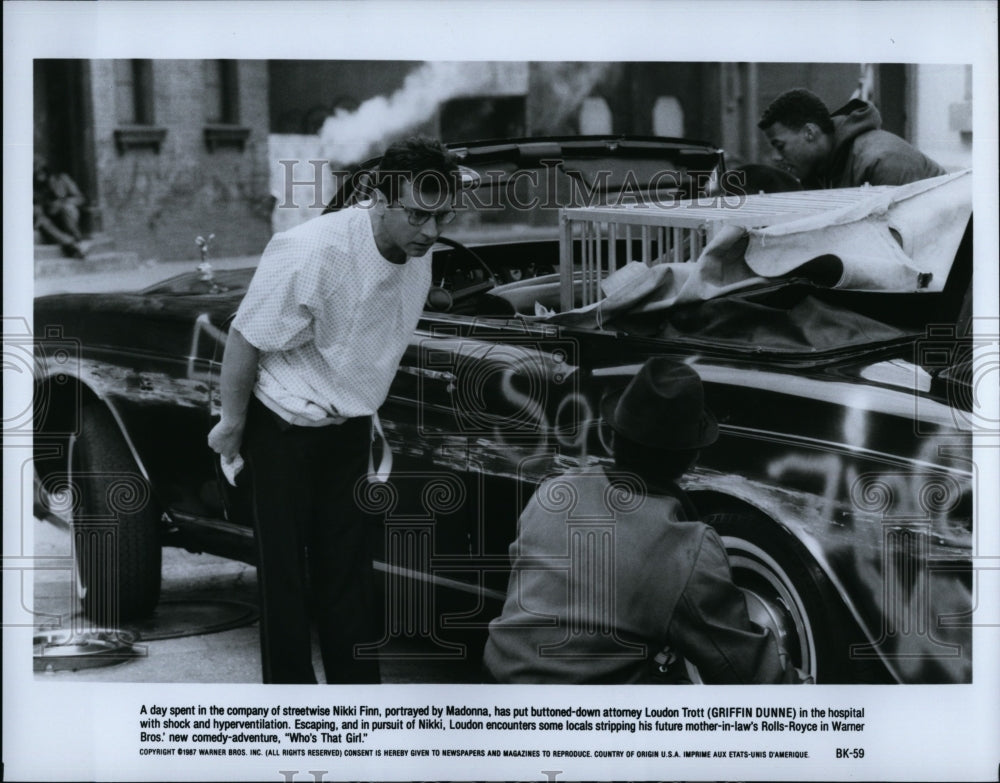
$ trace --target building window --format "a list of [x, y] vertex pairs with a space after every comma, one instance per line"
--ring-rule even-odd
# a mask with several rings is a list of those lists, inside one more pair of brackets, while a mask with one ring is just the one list
[[584, 99], [580, 107], [578, 120], [579, 126], [579, 134], [584, 135], [600, 135], [613, 133], [613, 116], [606, 100], [600, 96], [591, 96]]
[[964, 101], [950, 104], [949, 109], [949, 121], [950, 129], [959, 131], [963, 141], [970, 142], [973, 130], [972, 121], [972, 66], [965, 66], [964, 79]]
[[153, 61], [140, 59], [134, 60], [116, 60], [114, 64], [116, 94], [115, 99], [118, 127], [115, 131], [115, 141], [120, 152], [134, 148], [151, 148], [158, 153], [167, 129], [155, 127], [153, 71]]
[[659, 96], [654, 103], [653, 112], [653, 133], [657, 136], [683, 138], [685, 133], [685, 121], [683, 108], [677, 97], [672, 96]]
[[205, 141], [209, 151], [213, 152], [222, 147], [235, 147], [242, 150], [249, 135], [249, 128], [241, 127], [239, 123], [239, 77], [238, 60], [206, 60], [204, 64], [203, 92], [205, 104]]
[[207, 60], [205, 64], [204, 92], [206, 103], [205, 119], [208, 124], [239, 124], [238, 62], [234, 60]]
[[152, 125], [154, 121], [153, 82], [152, 60], [117, 60], [115, 64], [117, 121], [121, 125]]

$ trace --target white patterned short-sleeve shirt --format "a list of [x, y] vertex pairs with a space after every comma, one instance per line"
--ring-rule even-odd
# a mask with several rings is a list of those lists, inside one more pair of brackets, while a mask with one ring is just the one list
[[410, 259], [404, 264], [392, 263], [383, 257], [376, 247], [368, 209], [356, 207], [318, 217], [271, 238], [232, 325], [261, 353], [255, 395], [290, 420], [320, 421], [333, 416], [351, 417], [371, 415], [381, 406], [421, 313], [431, 282], [430, 255]]

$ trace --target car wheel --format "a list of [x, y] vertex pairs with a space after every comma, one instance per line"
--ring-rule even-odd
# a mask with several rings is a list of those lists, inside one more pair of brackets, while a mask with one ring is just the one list
[[767, 519], [750, 515], [716, 514], [702, 518], [719, 533], [728, 554], [735, 583], [743, 590], [751, 620], [771, 630], [796, 667], [820, 683], [845, 682], [849, 671], [848, 650], [853, 637], [834, 588], [797, 542]]
[[140, 473], [109, 411], [101, 405], [89, 404], [83, 408], [80, 432], [72, 447], [73, 479], [79, 496], [74, 513], [74, 550], [77, 566], [77, 588], [84, 613], [97, 627], [114, 628], [123, 622], [144, 617], [152, 612], [159, 599], [162, 557], [158, 516], [152, 506], [148, 483]]

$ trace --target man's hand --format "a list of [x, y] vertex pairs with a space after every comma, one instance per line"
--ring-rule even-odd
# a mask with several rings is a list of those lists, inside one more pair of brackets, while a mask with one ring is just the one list
[[235, 422], [224, 417], [214, 426], [208, 435], [208, 444], [213, 450], [221, 455], [224, 460], [231, 462], [238, 456], [244, 432], [244, 421]]
[[237, 329], [231, 328], [227, 338], [220, 375], [220, 390], [222, 413], [221, 420], [213, 427], [208, 436], [208, 445], [222, 456], [224, 462], [232, 462], [238, 457], [243, 437], [249, 400], [256, 376], [259, 356], [259, 351], [243, 337]]

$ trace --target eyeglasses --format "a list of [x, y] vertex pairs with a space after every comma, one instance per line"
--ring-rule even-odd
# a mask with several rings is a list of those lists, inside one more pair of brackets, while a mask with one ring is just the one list
[[411, 226], [422, 226], [427, 223], [430, 219], [435, 218], [438, 225], [445, 225], [450, 223], [456, 218], [456, 212], [453, 210], [445, 210], [437, 212], [428, 211], [412, 208], [402, 205], [397, 205], [406, 212], [408, 221]]

